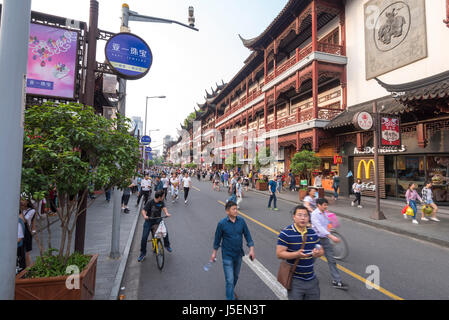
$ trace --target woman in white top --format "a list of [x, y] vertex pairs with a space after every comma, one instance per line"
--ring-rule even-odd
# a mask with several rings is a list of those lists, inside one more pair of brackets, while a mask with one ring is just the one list
[[170, 178], [171, 190], [171, 195], [172, 201], [173, 203], [176, 201], [174, 200], [178, 198], [179, 182], [179, 180], [176, 173], [173, 173], [172, 177]]
[[191, 179], [188, 174], [187, 171], [184, 176], [183, 183], [184, 190], [184, 194], [185, 204], [187, 204], [187, 199], [188, 195], [191, 185]]

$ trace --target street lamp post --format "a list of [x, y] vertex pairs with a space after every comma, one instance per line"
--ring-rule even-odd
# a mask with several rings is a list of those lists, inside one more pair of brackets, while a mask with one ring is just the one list
[[14, 300], [15, 269], [17, 252], [17, 234], [20, 188], [24, 129], [23, 124], [23, 115], [25, 104], [25, 95], [27, 67], [29, 29], [31, 14], [31, 0], [4, 0], [2, 10], [0, 36], [0, 94], [1, 98], [0, 105], [2, 112], [0, 119], [0, 148], [2, 152], [0, 159], [0, 174], [2, 178], [0, 185], [0, 197], [2, 205], [2, 219], [0, 225], [0, 233], [2, 237], [0, 244], [0, 300]]

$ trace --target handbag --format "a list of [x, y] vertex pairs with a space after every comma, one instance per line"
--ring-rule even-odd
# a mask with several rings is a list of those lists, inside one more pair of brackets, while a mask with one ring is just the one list
[[[278, 282], [287, 290], [291, 290], [291, 285], [294, 271], [295, 271], [298, 264], [301, 258], [300, 257], [295, 260], [295, 262], [293, 266], [292, 266], [287, 263], [286, 260], [282, 260], [279, 267], [277, 278]], [[307, 238], [307, 232], [306, 232], [303, 237], [303, 241], [300, 250], [304, 249]]]

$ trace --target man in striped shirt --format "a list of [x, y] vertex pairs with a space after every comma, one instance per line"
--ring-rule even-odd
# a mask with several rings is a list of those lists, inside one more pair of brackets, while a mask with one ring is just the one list
[[[292, 215], [294, 223], [281, 231], [279, 235], [276, 250], [276, 254], [279, 259], [285, 259], [289, 264], [293, 266], [297, 258], [301, 258], [298, 263], [293, 276], [291, 288], [288, 292], [288, 296], [289, 300], [320, 300], [320, 292], [319, 283], [313, 270], [315, 258], [321, 257], [324, 253], [323, 249], [320, 245], [320, 240], [314, 230], [307, 227], [310, 220], [310, 215], [306, 207], [299, 205], [293, 209]], [[305, 247], [301, 251], [301, 247], [304, 237], [306, 237]]]

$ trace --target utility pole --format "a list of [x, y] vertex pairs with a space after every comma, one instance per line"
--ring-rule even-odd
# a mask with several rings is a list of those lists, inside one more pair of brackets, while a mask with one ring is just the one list
[[[94, 106], [95, 82], [96, 56], [96, 46], [98, 30], [99, 3], [95, 0], [90, 0], [90, 13], [88, 35], [88, 46], [87, 63], [84, 101], [82, 103], [89, 106]], [[83, 211], [78, 217], [76, 224], [75, 241], [74, 250], [80, 253], [84, 253], [85, 232], [87, 208], [87, 195], [83, 191], [79, 193], [80, 199], [79, 211]]]
[[0, 201], [3, 207], [1, 215], [0, 232], [2, 239], [0, 243], [0, 300], [14, 300], [15, 272], [17, 252], [17, 234], [23, 145], [23, 136], [24, 132], [23, 123], [23, 116], [25, 105], [29, 31], [31, 16], [31, 0], [3, 0], [0, 34], [0, 108], [2, 112], [0, 119], [0, 149], [2, 153], [0, 160], [0, 175], [2, 179], [0, 183]]
[[379, 159], [378, 153], [379, 141], [379, 127], [380, 123], [379, 120], [379, 116], [377, 112], [377, 103], [373, 102], [374, 129], [373, 135], [374, 159], [375, 166], [374, 170], [375, 176], [375, 186], [376, 206], [376, 210], [372, 213], [371, 218], [377, 220], [382, 220], [387, 219], [381, 210], [380, 205], [380, 198], [379, 175], [379, 163], [378, 159]]

